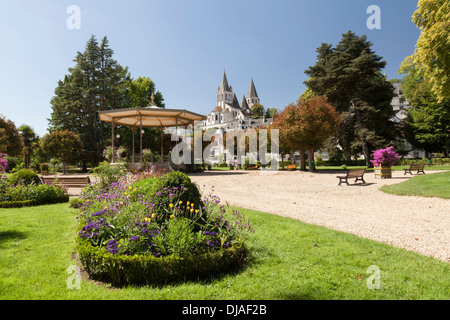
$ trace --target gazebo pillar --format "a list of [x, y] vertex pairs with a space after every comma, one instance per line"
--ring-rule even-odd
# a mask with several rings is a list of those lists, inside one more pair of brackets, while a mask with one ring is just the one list
[[132, 163], [135, 163], [135, 127], [130, 128], [132, 129]]
[[142, 122], [142, 115], [140, 115], [140, 162], [143, 162], [143, 146], [142, 141], [143, 137]]
[[163, 157], [163, 143], [164, 133], [164, 129], [162, 126], [161, 131], [161, 160], [160, 158], [161, 162], [164, 162]]
[[114, 126], [115, 128], [114, 122], [114, 118], [112, 118], [112, 156], [111, 161], [113, 164], [115, 159], [114, 154], [115, 154], [114, 149]]

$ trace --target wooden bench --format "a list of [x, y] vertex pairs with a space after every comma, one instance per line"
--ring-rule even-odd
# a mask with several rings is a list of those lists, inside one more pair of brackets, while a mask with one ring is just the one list
[[348, 181], [348, 179], [356, 178], [355, 183], [360, 180], [364, 183], [365, 183], [363, 177], [366, 170], [367, 169], [350, 169], [349, 171], [348, 169], [346, 176], [338, 176], [336, 177], [340, 179], [339, 184], [340, 186], [342, 182], [348, 183], [346, 184], [348, 185], [349, 184]]
[[294, 165], [288, 165], [287, 168], [287, 170], [291, 171], [292, 170], [296, 170], [296, 167], [298, 166]]
[[71, 177], [61, 177], [57, 176], [59, 177], [43, 177], [41, 178], [44, 183], [66, 186], [68, 188], [83, 188], [87, 185], [90, 184], [90, 180], [89, 176]]
[[424, 175], [425, 174], [424, 169], [425, 164], [413, 164], [409, 166], [411, 167], [410, 168], [404, 169], [403, 168], [404, 172], [405, 170], [404, 175], [409, 172], [412, 176], [412, 172], [413, 170], [417, 170], [417, 173], [418, 175], [421, 171]]

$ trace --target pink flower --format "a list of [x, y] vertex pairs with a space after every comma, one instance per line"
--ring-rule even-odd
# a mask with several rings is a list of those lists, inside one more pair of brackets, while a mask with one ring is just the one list
[[400, 155], [393, 151], [393, 147], [392, 146], [385, 149], [381, 149], [374, 151], [373, 152], [373, 156], [374, 160], [371, 160], [374, 166], [391, 166], [395, 164], [400, 160], [399, 156]]

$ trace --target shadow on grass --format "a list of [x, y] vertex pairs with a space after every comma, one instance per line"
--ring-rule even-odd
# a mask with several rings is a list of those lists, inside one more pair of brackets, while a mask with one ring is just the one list
[[10, 231], [0, 231], [0, 244], [9, 240], [15, 240], [24, 239], [28, 236], [27, 235], [26, 233], [13, 230], [8, 230]]

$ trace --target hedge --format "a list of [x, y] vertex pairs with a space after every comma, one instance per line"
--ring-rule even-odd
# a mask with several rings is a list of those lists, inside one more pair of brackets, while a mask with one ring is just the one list
[[43, 202], [35, 200], [12, 201], [8, 201], [0, 202], [0, 208], [17, 208], [35, 206], [49, 204], [53, 204], [69, 202], [69, 195], [65, 195], [58, 198], [51, 200], [52, 201]]
[[135, 255], [131, 256], [114, 254], [93, 246], [84, 239], [77, 237], [77, 247], [78, 257], [84, 269], [89, 275], [91, 279], [110, 283], [116, 287], [120, 287], [128, 285], [158, 285], [180, 281], [203, 279], [223, 273], [235, 270], [242, 266], [243, 259], [247, 256], [247, 250], [244, 245], [235, 245], [232, 247], [213, 252], [185, 257], [170, 256], [160, 257], [155, 257], [149, 254], [145, 255]]
[[8, 201], [0, 202], [0, 208], [19, 208], [24, 207], [35, 206], [39, 204], [34, 200], [25, 200], [23, 201]]

